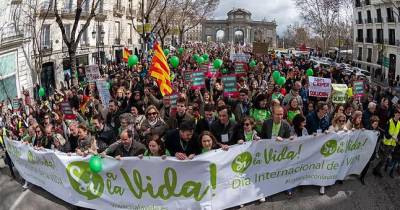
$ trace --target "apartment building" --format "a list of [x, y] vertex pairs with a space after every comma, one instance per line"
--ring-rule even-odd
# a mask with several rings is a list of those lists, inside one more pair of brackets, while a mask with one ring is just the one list
[[194, 27], [193, 28], [188, 30], [185, 35], [185, 41], [196, 42], [200, 42], [202, 37], [202, 26], [200, 22], [199, 24]]
[[[83, 33], [79, 41], [76, 53], [76, 62], [77, 66], [82, 66], [94, 64], [99, 64], [104, 65], [108, 62], [120, 62], [122, 58], [122, 52], [124, 47], [131, 49], [139, 48], [139, 36], [133, 28], [133, 24], [137, 25], [137, 13], [139, 6], [139, 0], [94, 0], [99, 1], [99, 5], [96, 10], [94, 18], [90, 21], [90, 25]], [[51, 89], [55, 87], [60, 87], [60, 82], [62, 82], [66, 73], [70, 72], [70, 66], [68, 50], [63, 40], [61, 31], [59, 26], [56, 22], [54, 11], [54, 6], [57, 6], [68, 39], [74, 26], [77, 0], [64, 0], [58, 1], [58, 5], [55, 5], [53, 0], [38, 0], [37, 7], [33, 14], [21, 13], [21, 15], [34, 17], [37, 25], [36, 28], [41, 30], [39, 41], [36, 45], [40, 50], [42, 58], [42, 66], [41, 71], [35, 71], [34, 66], [25, 74], [32, 77], [31, 82], [24, 88], [30, 88], [40, 80], [42, 86], [47, 89]], [[28, 30], [20, 30], [19, 34], [2, 31], [1, 35], [9, 40], [16, 40], [21, 39], [27, 41], [30, 49], [27, 63], [34, 64], [35, 57], [32, 52], [33, 45], [32, 40], [32, 32], [29, 28]], [[86, 0], [83, 6], [77, 29], [76, 36], [88, 19], [90, 13], [92, 0]], [[21, 10], [32, 4], [33, 0], [9, 0], [6, 7], [11, 11], [15, 11], [15, 7], [19, 5]], [[17, 79], [17, 83], [25, 84], [29, 82], [22, 82], [21, 78]], [[0, 61], [2, 56], [3, 46], [0, 51]], [[12, 14], [5, 15], [10, 19]], [[41, 74], [36, 77], [35, 72]], [[25, 28], [21, 24], [20, 29]], [[20, 56], [17, 52], [17, 57]]]
[[354, 43], [353, 60], [359, 67], [370, 71], [373, 81], [381, 85], [392, 85], [396, 77], [400, 75], [400, 18], [399, 14], [400, 10], [400, 0], [355, 0], [354, 11]]

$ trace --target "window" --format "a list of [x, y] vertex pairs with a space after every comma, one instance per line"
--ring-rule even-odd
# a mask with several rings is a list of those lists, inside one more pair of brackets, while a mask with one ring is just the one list
[[104, 0], [99, 0], [99, 4], [97, 8], [97, 12], [101, 14], [103, 13], [104, 4]]
[[363, 29], [358, 29], [357, 32], [357, 42], [363, 42]]
[[371, 11], [369, 9], [367, 12], [367, 23], [372, 23]]
[[11, 99], [17, 97], [16, 73], [16, 66], [17, 66], [16, 62], [16, 58], [17, 54], [15, 53], [10, 53], [0, 56], [0, 102], [9, 98]]
[[49, 48], [50, 46], [50, 25], [43, 25], [42, 34], [41, 40], [42, 44], [42, 47], [45, 48]]
[[373, 43], [373, 33], [372, 29], [367, 29], [367, 38], [366, 42], [369, 43]]
[[65, 4], [64, 7], [65, 11], [71, 12], [72, 11], [72, 7], [73, 3], [72, 0], [65, 0]]
[[128, 44], [132, 44], [132, 34], [133, 30], [132, 32], [133, 29], [132, 24], [128, 23], [129, 31], [129, 33]]
[[376, 29], [376, 43], [382, 44], [383, 42], [383, 29]]
[[377, 59], [377, 63], [378, 65], [382, 65], [383, 61], [383, 54], [382, 50], [379, 50]]
[[362, 47], [359, 47], [358, 50], [358, 55], [357, 59], [361, 61], [362, 59]]
[[370, 5], [370, 0], [365, 0], [365, 5]]
[[389, 29], [389, 45], [395, 45], [395, 29]]
[[89, 12], [89, 6], [90, 0], [85, 0], [84, 3], [85, 4], [81, 7], [83, 7], [83, 11], [88, 12]]
[[[88, 40], [87, 27], [83, 32], [81, 38], [81, 45], [86, 45], [88, 44]], [[84, 25], [85, 24], [81, 24], [81, 30], [83, 29]]]
[[372, 58], [372, 48], [368, 48], [367, 61], [367, 62], [371, 62]]
[[376, 22], [379, 23], [383, 22], [382, 21], [381, 9], [380, 8], [376, 10], [377, 16]]
[[355, 0], [355, 6], [357, 7], [361, 7], [361, 1], [359, 0]]
[[358, 19], [357, 24], [362, 24], [362, 15], [361, 11], [359, 12], [358, 13]]
[[119, 42], [121, 35], [121, 25], [119, 21], [115, 21], [115, 27], [114, 31], [115, 35], [116, 43], [120, 43]]
[[394, 17], [393, 10], [390, 6], [390, 8], [387, 8], [387, 22], [394, 22]]

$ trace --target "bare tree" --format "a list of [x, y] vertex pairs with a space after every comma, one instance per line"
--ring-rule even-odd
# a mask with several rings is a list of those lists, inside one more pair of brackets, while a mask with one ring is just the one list
[[219, 3], [219, 0], [175, 0], [178, 8], [176, 15], [176, 22], [179, 32], [179, 42], [181, 45], [184, 39], [184, 34], [191, 29], [195, 27], [210, 14], [215, 10]]
[[139, 8], [137, 21], [141, 25], [135, 26], [134, 17], [132, 14], [132, 25], [136, 32], [139, 34], [142, 41], [142, 49], [145, 49], [146, 45], [144, 44], [147, 42], [149, 34], [156, 32], [156, 30], [161, 21], [163, 15], [167, 7], [168, 3], [173, 0], [139, 0]]
[[67, 48], [69, 56], [69, 61], [71, 66], [72, 80], [72, 84], [75, 85], [77, 84], [76, 71], [76, 51], [80, 40], [83, 34], [86, 30], [90, 24], [91, 20], [95, 17], [97, 7], [99, 6], [100, 0], [95, 0], [91, 1], [91, 4], [89, 10], [88, 15], [85, 22], [82, 27], [78, 31], [78, 26], [80, 25], [80, 21], [82, 16], [83, 7], [86, 2], [91, 0], [76, 0], [76, 6], [75, 17], [74, 22], [72, 26], [71, 34], [67, 35], [62, 17], [60, 15], [58, 5], [58, 0], [54, 0], [54, 13], [56, 18], [56, 22], [59, 27], [61, 31], [63, 41]]
[[[169, 35], [174, 35], [176, 31], [177, 28], [174, 26], [177, 9], [176, 1], [172, 0], [169, 0], [164, 12], [160, 19], [160, 21], [156, 29], [156, 33], [160, 40], [162, 47], [166, 46], [165, 45], [165, 38]], [[160, 7], [162, 8], [158, 8], [158, 10], [162, 10], [164, 8]]]
[[[33, 82], [41, 85], [41, 81], [40, 77], [42, 69], [43, 60], [44, 54], [42, 44], [42, 35], [45, 21], [49, 13], [51, 8], [51, 4], [40, 6], [40, 0], [30, 0], [16, 5], [12, 12], [12, 19], [11, 23], [15, 34], [24, 36], [24, 38], [28, 38], [31, 40], [33, 57], [22, 45], [22, 50], [25, 58], [27, 62], [28, 67], [32, 73]], [[39, 12], [43, 12], [43, 18], [39, 20]]]
[[302, 44], [309, 45], [310, 43], [311, 34], [309, 30], [304, 26], [297, 22], [292, 25], [289, 25], [284, 33], [285, 46], [292, 47], [296, 47], [302, 45]]
[[304, 20], [307, 25], [317, 34], [322, 38], [323, 42], [323, 52], [326, 52], [327, 48], [327, 43], [328, 39], [334, 35], [333, 27], [336, 23], [338, 18], [338, 14], [341, 2], [341, 0], [296, 0], [296, 5], [300, 11], [300, 13]]

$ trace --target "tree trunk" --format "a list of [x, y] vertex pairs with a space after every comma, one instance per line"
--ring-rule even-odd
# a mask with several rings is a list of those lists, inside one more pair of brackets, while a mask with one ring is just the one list
[[74, 86], [78, 85], [77, 71], [76, 66], [76, 54], [74, 50], [70, 50], [69, 53], [69, 59], [71, 70], [71, 78], [72, 86]]
[[184, 35], [184, 31], [182, 30], [180, 30], [179, 33], [179, 42], [178, 46], [182, 46], [183, 42]]

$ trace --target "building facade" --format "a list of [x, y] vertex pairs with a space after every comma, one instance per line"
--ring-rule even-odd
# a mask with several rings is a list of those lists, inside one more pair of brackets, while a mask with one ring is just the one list
[[202, 26], [203, 25], [199, 24], [197, 25], [191, 29], [188, 30], [185, 35], [185, 41], [195, 42], [199, 42], [202, 41]]
[[[69, 40], [75, 19], [76, 9], [76, 0], [66, 0], [58, 1], [58, 5], [53, 5], [53, 0], [38, 0], [39, 3], [33, 14], [28, 14], [26, 8], [20, 16], [30, 17], [34, 18], [36, 24], [36, 29], [40, 30], [38, 41], [37, 45], [33, 45], [32, 36], [32, 29], [22, 30], [17, 34], [11, 30], [2, 30], [1, 35], [2, 39], [0, 53], [0, 61], [2, 55], [10, 51], [16, 53], [17, 59], [17, 63], [22, 65], [32, 64], [41, 56], [42, 60], [42, 68], [38, 72], [33, 65], [28, 68], [22, 66], [16, 71], [15, 75], [25, 75], [33, 78], [29, 79], [22, 77], [16, 78], [17, 90], [24, 88], [31, 88], [36, 84], [40, 82], [42, 87], [49, 89], [59, 88], [64, 80], [65, 76], [70, 70], [70, 66], [68, 50], [63, 40], [61, 30], [59, 26], [56, 22], [54, 11], [54, 6], [57, 7], [62, 19], [66, 35]], [[76, 52], [76, 62], [77, 66], [82, 66], [96, 64], [104, 65], [108, 62], [120, 62], [122, 59], [123, 48], [126, 47], [132, 50], [140, 48], [140, 35], [134, 30], [133, 25], [137, 26], [137, 13], [139, 6], [139, 0], [110, 0], [112, 1], [99, 0], [99, 4], [95, 13], [95, 17], [91, 20], [88, 28], [84, 31], [80, 40]], [[83, 26], [89, 18], [91, 7], [90, 1], [84, 1], [88, 3], [83, 5], [81, 15], [76, 32], [76, 37]], [[14, 11], [23, 10], [32, 1], [24, 0], [8, 0], [6, 10]], [[20, 50], [16, 50], [26, 45], [28, 55], [25, 60], [21, 60]], [[32, 53], [34, 46], [40, 50], [40, 55], [36, 56]], [[3, 14], [8, 20], [12, 21], [13, 12], [7, 14]], [[24, 24], [18, 24], [20, 28], [24, 28]], [[10, 46], [8, 51], [4, 46], [4, 45]], [[12, 30], [13, 25], [9, 24]]]
[[275, 21], [269, 22], [265, 20], [259, 21], [253, 21], [251, 18], [251, 13], [243, 9], [233, 9], [227, 13], [228, 18], [225, 20], [207, 20], [203, 21], [202, 26], [202, 41], [229, 42], [239, 43], [243, 44], [245, 43], [249, 44], [253, 42], [260, 42], [269, 43], [269, 46], [275, 48], [276, 46], [276, 29], [277, 25]]
[[396, 77], [400, 75], [400, 19], [399, 15], [400, 7], [400, 0], [385, 1], [386, 3], [380, 0], [355, 0], [354, 11], [354, 39], [353, 60], [359, 67], [370, 71], [372, 80], [376, 83], [387, 86], [388, 85], [392, 85]]

